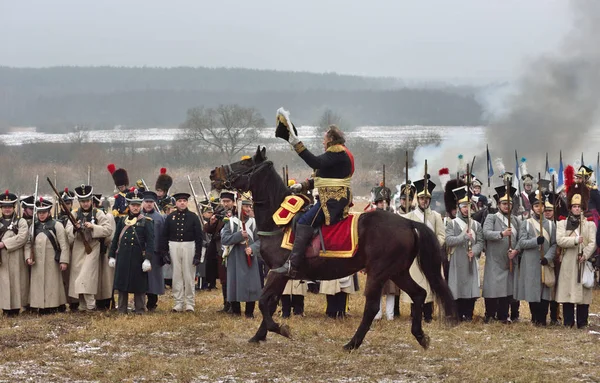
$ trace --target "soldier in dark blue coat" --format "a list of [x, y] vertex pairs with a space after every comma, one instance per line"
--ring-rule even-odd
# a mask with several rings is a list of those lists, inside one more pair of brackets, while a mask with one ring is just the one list
[[135, 305], [134, 313], [142, 314], [145, 310], [145, 295], [148, 290], [148, 273], [151, 269], [151, 260], [154, 254], [154, 222], [150, 217], [146, 217], [141, 211], [142, 195], [136, 190], [127, 193], [126, 197], [129, 207], [127, 217], [118, 220], [109, 255], [109, 267], [116, 267], [114, 285], [119, 294], [118, 301], [118, 311], [127, 314], [128, 294], [133, 292]]
[[128, 175], [126, 170], [121, 168], [117, 169], [114, 164], [109, 164], [107, 167], [113, 178], [114, 183], [118, 190], [118, 192], [115, 196], [115, 200], [113, 206], [113, 215], [121, 217], [127, 216], [128, 211], [127, 208], [127, 204], [126, 195], [129, 183]]
[[298, 138], [296, 134], [296, 128], [290, 123], [288, 111], [281, 109], [278, 112], [278, 126], [276, 135], [287, 140], [305, 163], [315, 170], [314, 177], [299, 184], [292, 185], [292, 191], [298, 192], [318, 189], [318, 199], [311, 209], [299, 219], [296, 228], [294, 244], [289, 260], [283, 266], [270, 271], [277, 273], [286, 274], [294, 278], [303, 259], [306, 248], [313, 236], [313, 228], [337, 223], [347, 217], [352, 200], [350, 185], [351, 178], [354, 172], [354, 158], [352, 154], [345, 146], [345, 140], [343, 132], [333, 124], [323, 137], [324, 154], [317, 156], [310, 152]]

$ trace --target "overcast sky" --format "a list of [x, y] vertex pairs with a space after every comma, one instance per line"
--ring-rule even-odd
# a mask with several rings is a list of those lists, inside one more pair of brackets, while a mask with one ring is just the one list
[[187, 66], [218, 66], [347, 73], [376, 76], [388, 75], [404, 78], [493, 80], [514, 78], [526, 62], [540, 53], [553, 50], [570, 28], [570, 14], [567, 0], [351, 0], [249, 0], [231, 1], [169, 0], [0, 0], [0, 65], [33, 67], [62, 65]]

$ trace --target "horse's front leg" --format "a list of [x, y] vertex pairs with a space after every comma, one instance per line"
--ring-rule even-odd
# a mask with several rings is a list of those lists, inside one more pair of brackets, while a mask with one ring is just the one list
[[290, 335], [289, 327], [286, 325], [281, 326], [274, 321], [273, 316], [276, 310], [278, 300], [282, 293], [289, 278], [284, 275], [269, 273], [259, 301], [259, 309], [263, 318], [259, 327], [256, 333], [248, 342], [253, 342], [266, 341], [266, 336], [268, 331], [274, 332], [284, 336], [289, 337]]
[[353, 350], [358, 348], [362, 343], [366, 334], [369, 330], [374, 319], [380, 307], [381, 294], [384, 284], [387, 279], [386, 275], [385, 280], [368, 277], [365, 290], [365, 294], [366, 300], [362, 320], [356, 332], [353, 337], [344, 347], [345, 350]]

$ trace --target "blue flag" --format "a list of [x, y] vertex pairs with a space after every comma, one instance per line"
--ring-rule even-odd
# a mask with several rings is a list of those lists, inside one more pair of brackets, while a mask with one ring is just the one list
[[563, 185], [564, 183], [564, 169], [562, 157], [562, 150], [560, 153], [560, 160], [558, 176], [558, 183], [557, 187], [559, 187]]
[[486, 144], [487, 158], [488, 176], [488, 181], [493, 177], [494, 173], [493, 169], [492, 164], [491, 158], [488, 146]]

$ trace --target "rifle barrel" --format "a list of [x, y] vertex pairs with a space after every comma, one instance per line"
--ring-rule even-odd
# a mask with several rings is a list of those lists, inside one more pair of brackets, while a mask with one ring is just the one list
[[[60, 196], [60, 195], [52, 181], [47, 176], [47, 180], [58, 199], [58, 201], [63, 211], [65, 211], [69, 220], [75, 229], [77, 222], [73, 216], [72, 213]], [[82, 236], [82, 240], [85, 250], [86, 254], [91, 254], [92, 250], [91, 246], [83, 234]]]

